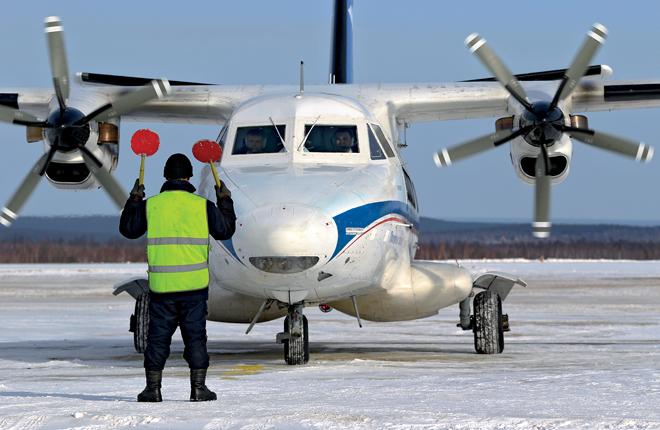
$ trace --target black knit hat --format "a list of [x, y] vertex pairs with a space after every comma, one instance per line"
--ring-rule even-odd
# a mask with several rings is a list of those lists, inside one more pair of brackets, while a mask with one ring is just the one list
[[174, 179], [178, 179], [189, 178], [193, 176], [193, 170], [192, 165], [189, 159], [186, 155], [179, 153], [175, 153], [168, 158], [165, 164], [164, 171], [164, 177], [169, 180]]

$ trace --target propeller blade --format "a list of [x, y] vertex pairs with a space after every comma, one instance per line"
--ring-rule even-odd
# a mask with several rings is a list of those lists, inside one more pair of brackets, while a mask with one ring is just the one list
[[567, 133], [572, 137], [588, 145], [596, 147], [635, 159], [637, 161], [649, 162], [652, 158], [654, 153], [654, 148], [644, 143], [639, 142], [600, 132], [589, 129], [583, 129], [566, 126], [559, 126], [557, 129]]
[[548, 155], [545, 145], [541, 145], [542, 152], [537, 159], [535, 171], [535, 192], [534, 215], [534, 220], [532, 224], [533, 235], [538, 238], [547, 238], [550, 234], [551, 224], [549, 216], [550, 214], [550, 189], [551, 185], [550, 176], [548, 176]]
[[103, 187], [106, 192], [119, 209], [123, 208], [128, 195], [121, 186], [108, 171], [104, 168], [102, 164], [86, 147], [83, 146], [79, 148], [86, 165], [95, 177]]
[[59, 139], [57, 139], [51, 146], [46, 158], [39, 173], [40, 176], [44, 176], [48, 167], [59, 147]]
[[48, 125], [36, 117], [28, 113], [19, 110], [4, 106], [0, 105], [0, 121], [10, 123], [22, 125], [35, 126], [42, 127]]
[[171, 88], [168, 80], [164, 79], [154, 80], [137, 90], [124, 94], [119, 96], [111, 102], [95, 110], [77, 122], [76, 124], [81, 125], [93, 120], [100, 121], [104, 121], [110, 118], [117, 117], [130, 112], [146, 102], [156, 98], [160, 99], [170, 94]]
[[590, 64], [601, 45], [604, 44], [607, 34], [607, 28], [596, 22], [592, 27], [575, 57], [572, 63], [565, 73], [563, 78], [552, 101], [550, 110], [554, 109], [560, 101], [564, 100], [573, 92], [579, 81], [585, 74]]
[[465, 43], [472, 53], [476, 55], [484, 65], [517, 101], [521, 103], [530, 112], [532, 108], [525, 91], [517, 79], [489, 46], [484, 38], [475, 33], [473, 33], [466, 38]]
[[455, 162], [487, 150], [497, 147], [531, 131], [535, 126], [527, 126], [512, 132], [508, 130], [503, 130], [471, 140], [448, 149], [443, 149], [434, 154], [434, 162], [439, 167], [448, 166]]
[[69, 97], [70, 92], [69, 77], [69, 73], [64, 42], [63, 35], [63, 27], [59, 17], [53, 16], [45, 18], [45, 32], [47, 37], [52, 76], [56, 95], [59, 105], [62, 110], [66, 107], [66, 101]]
[[25, 177], [20, 185], [0, 212], [0, 224], [9, 227], [16, 219], [21, 209], [36, 187], [41, 179], [40, 171], [41, 171], [48, 161], [50, 152], [42, 155]]

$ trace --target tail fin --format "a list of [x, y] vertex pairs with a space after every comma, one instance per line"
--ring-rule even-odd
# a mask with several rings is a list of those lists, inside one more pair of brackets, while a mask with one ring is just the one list
[[331, 65], [329, 81], [330, 84], [340, 84], [353, 83], [353, 51], [352, 12], [353, 0], [335, 0], [334, 9], [332, 46], [331, 57]]

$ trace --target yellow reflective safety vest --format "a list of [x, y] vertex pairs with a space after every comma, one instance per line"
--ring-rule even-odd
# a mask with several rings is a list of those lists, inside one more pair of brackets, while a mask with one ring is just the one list
[[206, 288], [209, 283], [208, 258], [209, 236], [206, 199], [186, 191], [165, 191], [147, 199], [146, 207], [147, 223], [147, 247], [149, 282], [150, 289], [157, 293], [167, 293], [200, 290]]

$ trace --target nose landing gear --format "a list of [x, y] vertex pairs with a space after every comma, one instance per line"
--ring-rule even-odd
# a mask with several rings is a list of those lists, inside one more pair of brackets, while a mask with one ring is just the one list
[[289, 365], [299, 365], [306, 364], [309, 360], [309, 349], [308, 326], [307, 318], [303, 314], [304, 305], [302, 303], [289, 306], [287, 316], [284, 321], [284, 332], [277, 334], [276, 341], [283, 344], [284, 356], [285, 362]]

